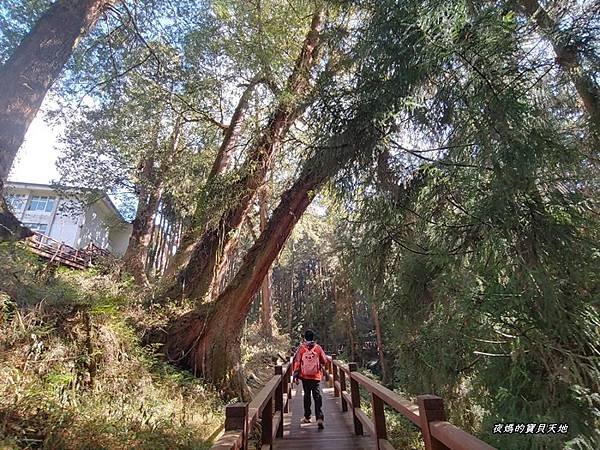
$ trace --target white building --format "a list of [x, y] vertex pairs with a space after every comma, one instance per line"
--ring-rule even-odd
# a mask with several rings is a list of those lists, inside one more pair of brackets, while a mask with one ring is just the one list
[[4, 195], [15, 216], [26, 226], [35, 231], [77, 249], [83, 248], [91, 243], [117, 256], [121, 256], [125, 253], [133, 226], [124, 219], [106, 194], [95, 195], [99, 199], [87, 205], [73, 197], [56, 192], [50, 185], [29, 183], [13, 182], [8, 181], [5, 185]]

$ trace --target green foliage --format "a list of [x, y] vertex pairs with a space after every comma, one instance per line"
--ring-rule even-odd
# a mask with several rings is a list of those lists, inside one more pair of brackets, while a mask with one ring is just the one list
[[312, 14], [319, 2], [302, 0], [287, 4], [271, 0], [256, 2], [241, 2], [237, 0], [215, 0], [213, 4], [214, 12], [221, 25], [220, 33], [223, 39], [216, 43], [219, 51], [229, 55], [243, 67], [252, 72], [278, 76], [281, 83], [285, 74], [294, 63], [299, 43], [303, 41], [306, 31], [306, 18]]
[[[328, 352], [338, 352], [349, 343], [348, 330], [358, 334], [370, 332], [370, 325], [365, 323], [365, 318], [362, 312], [364, 305], [352, 305], [355, 300], [342, 281], [343, 273], [333, 248], [335, 241], [332, 226], [319, 210], [323, 204], [303, 216], [286, 245], [273, 272], [275, 317], [280, 328], [288, 333], [292, 339], [292, 345], [296, 346], [301, 341], [303, 332], [307, 329], [316, 331], [316, 338]], [[352, 317], [351, 309], [356, 311], [356, 317]], [[356, 341], [362, 341], [361, 337], [357, 336]]]
[[[442, 69], [432, 73], [430, 84], [417, 91], [385, 145], [391, 156], [388, 169], [400, 194], [390, 187], [375, 161], [346, 181], [355, 189], [339, 184], [348, 206], [348, 222], [340, 221], [344, 249], [355, 287], [369, 293], [373, 287], [373, 263], [380, 261], [384, 271], [377, 301], [380, 306], [388, 351], [399, 364], [394, 364], [394, 385], [409, 394], [436, 393], [448, 400], [451, 420], [464, 428], [477, 430], [485, 439], [500, 448], [595, 448], [598, 443], [598, 413], [599, 345], [597, 300], [598, 284], [598, 222], [594, 197], [598, 172], [587, 155], [593, 152], [588, 139], [585, 122], [564, 116], [544, 67], [529, 54], [527, 32], [513, 12], [482, 6], [473, 12], [464, 2], [429, 2], [412, 10], [427, 47], [419, 57], [431, 65], [443, 60]], [[378, 73], [395, 61], [393, 31], [405, 28], [407, 18], [388, 14], [393, 2], [382, 2], [373, 9], [365, 46], [386, 44], [372, 62]], [[569, 435], [562, 437], [497, 436], [491, 433], [494, 422], [538, 422], [569, 423]]]

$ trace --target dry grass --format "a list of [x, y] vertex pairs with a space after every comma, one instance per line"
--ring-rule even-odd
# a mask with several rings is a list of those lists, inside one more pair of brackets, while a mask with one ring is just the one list
[[274, 326], [273, 331], [273, 337], [266, 337], [261, 333], [259, 325], [253, 324], [246, 327], [242, 341], [242, 362], [247, 379], [254, 396], [274, 375], [274, 367], [278, 364], [283, 363], [285, 358], [289, 355], [291, 349], [289, 336], [286, 334], [281, 334]]
[[154, 327], [155, 323], [143, 324], [140, 312], [141, 299], [130, 282], [118, 280], [109, 272], [75, 272], [62, 269], [48, 270], [18, 246], [2, 244], [0, 248], [0, 330], [0, 448], [91, 449], [207, 449], [209, 436], [222, 424], [223, 404], [211, 387], [159, 360], [152, 349], [140, 346], [140, 330]]

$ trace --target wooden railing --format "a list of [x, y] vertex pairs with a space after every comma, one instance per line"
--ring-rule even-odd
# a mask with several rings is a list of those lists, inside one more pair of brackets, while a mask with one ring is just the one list
[[[365, 428], [374, 439], [378, 450], [393, 450], [394, 448], [387, 438], [385, 410], [385, 404], [399, 413], [421, 429], [426, 450], [494, 450], [494, 448], [474, 436], [447, 422], [442, 398], [432, 395], [425, 395], [417, 396], [417, 403], [413, 403], [358, 372], [356, 363], [343, 364], [336, 360], [333, 354], [331, 363], [334, 392], [335, 397], [341, 397], [341, 407], [343, 412], [350, 410], [353, 416], [355, 434], [363, 435]], [[373, 421], [361, 407], [361, 400], [360, 391], [361, 387], [370, 393]]]
[[93, 259], [99, 257], [108, 257], [112, 254], [109, 251], [98, 246], [92, 242], [90, 242], [87, 246], [83, 248], [83, 251]]
[[288, 411], [292, 388], [292, 362], [291, 358], [286, 364], [274, 366], [274, 375], [250, 403], [237, 403], [226, 407], [226, 414], [224, 431], [214, 444], [211, 450], [244, 450], [248, 448], [248, 437], [256, 423], [260, 421], [261, 427], [260, 445], [262, 449], [270, 449], [276, 437], [283, 437], [283, 414]]
[[76, 249], [60, 241], [38, 232], [34, 232], [34, 235], [27, 241], [30, 248], [37, 254], [53, 262], [58, 262], [74, 268], [84, 269], [90, 266], [96, 258], [110, 256], [109, 252], [90, 242], [84, 249]]

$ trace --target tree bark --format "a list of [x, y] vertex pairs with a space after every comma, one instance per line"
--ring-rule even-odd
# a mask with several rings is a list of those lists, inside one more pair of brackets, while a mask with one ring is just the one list
[[[161, 267], [161, 259], [162, 253], [164, 246], [164, 234], [162, 226], [163, 226], [163, 215], [161, 214], [158, 225], [155, 221], [154, 232], [154, 245], [152, 249], [153, 256], [152, 259], [152, 271], [154, 278], [160, 273]], [[163, 206], [162, 200], [161, 203], [158, 207], [159, 212], [161, 210], [161, 206]]]
[[291, 338], [292, 335], [292, 327], [294, 307], [294, 301], [295, 289], [294, 291], [295, 283], [295, 254], [294, 241], [292, 241], [291, 256], [291, 267], [290, 288], [290, 292], [287, 315], [287, 327], [288, 333]]
[[585, 73], [580, 61], [580, 53], [576, 47], [560, 41], [560, 31], [557, 23], [540, 4], [537, 0], [520, 0], [520, 6], [529, 20], [533, 20], [538, 26], [544, 36], [548, 39], [552, 46], [556, 56], [556, 62], [567, 74], [573, 83], [582, 103], [592, 122], [593, 128], [596, 133], [600, 132], [600, 93], [599, 88], [591, 76]]
[[[246, 111], [252, 94], [256, 86], [261, 80], [259, 77], [255, 77], [246, 88], [242, 94], [234, 111], [229, 125], [228, 125], [219, 149], [208, 176], [206, 184], [207, 189], [221, 175], [227, 172], [232, 154], [238, 142], [245, 111]], [[203, 223], [206, 221], [201, 218], [194, 218], [191, 225], [184, 234], [176, 253], [168, 265], [164, 275], [167, 279], [171, 278], [188, 263], [193, 250], [198, 239], [199, 231], [204, 232]], [[204, 196], [198, 203], [198, 207], [201, 211], [205, 201]]]
[[165, 227], [166, 222], [166, 218], [162, 213], [161, 215], [158, 226], [159, 231], [160, 235], [160, 239], [158, 248], [157, 261], [157, 272], [160, 272], [162, 270], [164, 263], [164, 255], [166, 246], [166, 242], [167, 238]]
[[239, 228], [235, 236], [228, 239], [217, 263], [209, 287], [207, 301], [211, 301], [218, 297], [224, 287], [229, 270], [231, 267], [239, 242], [240, 232]]
[[[263, 281], [261, 288], [261, 324], [262, 332], [265, 336], [272, 337], [273, 335], [272, 322], [271, 275], [272, 271], [269, 269]], [[266, 184], [259, 192], [259, 203], [260, 227], [261, 233], [266, 228], [268, 220], [268, 202], [269, 190]]]
[[186, 296], [199, 303], [205, 300], [206, 294], [211, 292], [210, 287], [217, 272], [216, 268], [230, 239], [243, 222], [250, 204], [257, 190], [262, 184], [266, 174], [270, 167], [276, 149], [291, 126], [306, 109], [305, 97], [310, 85], [310, 71], [316, 61], [320, 34], [323, 18], [323, 11], [319, 11], [313, 16], [310, 29], [306, 37], [292, 73], [288, 79], [286, 90], [290, 95], [283, 95], [277, 108], [272, 115], [263, 133], [243, 164], [240, 180], [229, 188], [239, 196], [231, 207], [221, 215], [218, 225], [206, 229], [191, 251], [188, 262], [164, 291], [163, 296], [172, 299]]
[[377, 346], [377, 350], [380, 364], [381, 368], [382, 378], [383, 384], [387, 384], [388, 380], [387, 365], [384, 354], [383, 345], [383, 341], [380, 320], [379, 321], [378, 309], [374, 301], [371, 305], [372, 312], [376, 335]]
[[[161, 123], [161, 116], [158, 115], [153, 130], [153, 145], [140, 165], [137, 177], [138, 181], [138, 204], [128, 248], [124, 256], [125, 267], [134, 277], [137, 284], [141, 286], [149, 286], [148, 271], [148, 256], [151, 245], [155, 220], [161, 201], [163, 189], [163, 181], [167, 176], [176, 156], [183, 128], [183, 120], [181, 116], [177, 116], [164, 150], [160, 139]], [[159, 227], [160, 239], [157, 246], [159, 270], [162, 270], [165, 247], [168, 243], [170, 231], [170, 221], [164, 216], [169, 213], [164, 202]]]
[[206, 304], [177, 321], [170, 329], [165, 344], [165, 351], [168, 358], [190, 367], [196, 373], [217, 384], [229, 385], [232, 381], [237, 386], [235, 374], [239, 361], [239, 344], [246, 316], [252, 305], [252, 301], [269, 269], [285, 243], [295, 225], [311, 202], [315, 192], [324, 184], [326, 180], [356, 156], [361, 149], [373, 148], [377, 140], [375, 132], [370, 129], [362, 131], [353, 129], [353, 139], [347, 136], [333, 140], [335, 144], [309, 159], [296, 182], [282, 195], [281, 200], [259, 238], [245, 256], [242, 264], [236, 275], [226, 288], [212, 304]]
[[[124, 258], [126, 270], [133, 276], [136, 283], [141, 286], [149, 286], [146, 263], [152, 236], [152, 230], [162, 193], [162, 188], [160, 185], [155, 187], [141, 187], [140, 189], [137, 209], [135, 218], [132, 225], [132, 232]], [[152, 158], [149, 163], [154, 163]]]
[[9, 208], [2, 191], [3, 187], [3, 183], [0, 179], [0, 241], [9, 240], [17, 240], [26, 238], [32, 236], [33, 232], [27, 228], [22, 226], [17, 218], [13, 214]]
[[[384, 283], [387, 253], [386, 248], [381, 248], [379, 252], [379, 259], [378, 266], [374, 275], [372, 288], [371, 309], [374, 327], [375, 328], [377, 352], [380, 365], [383, 383], [386, 384], [388, 381], [387, 365], [384, 354], [383, 339], [379, 315], [378, 306], [380, 294], [380, 288]], [[398, 201], [402, 194], [399, 190], [395, 190], [395, 200]], [[386, 187], [395, 187], [399, 186], [397, 182], [392, 182]], [[389, 164], [385, 165], [389, 168]]]
[[228, 170], [229, 164], [233, 151], [239, 140], [239, 136], [241, 131], [241, 126], [244, 118], [244, 114], [247, 108], [253, 92], [256, 86], [262, 79], [257, 76], [250, 82], [242, 94], [232, 116], [230, 123], [225, 132], [224, 137], [208, 178], [211, 180], [224, 173]]
[[47, 92], [59, 75], [79, 40], [97, 20], [105, 8], [117, 1], [115, 0], [60, 0], [53, 4], [37, 23], [0, 70], [0, 178], [5, 181], [15, 156], [23, 141], [27, 129], [36, 115]]
[[356, 342], [354, 336], [356, 328], [354, 309], [355, 301], [350, 296], [348, 290], [346, 294], [347, 305], [349, 309], [349, 317], [348, 328], [347, 330], [350, 343], [350, 359], [352, 362], [356, 362], [360, 364], [361, 362], [356, 360]]
[[[150, 241], [148, 250], [146, 254], [145, 262], [146, 272], [147, 277], [156, 277], [156, 272], [154, 269], [158, 244], [157, 239], [157, 233], [156, 220], [153, 220], [152, 225], [150, 231]], [[163, 203], [161, 199], [156, 208], [159, 212]], [[136, 213], [137, 216], [137, 210]]]
[[[22, 144], [27, 130], [37, 113], [48, 91], [59, 75], [79, 40], [98, 19], [103, 11], [118, 0], [59, 0], [52, 5], [40, 19], [10, 57], [0, 69], [0, 194], [18, 151]], [[20, 233], [18, 222], [9, 210], [5, 208], [3, 199], [0, 203], [0, 224], [5, 232], [0, 232], [0, 239]]]

